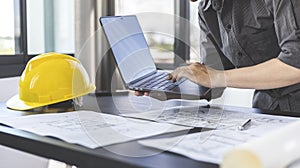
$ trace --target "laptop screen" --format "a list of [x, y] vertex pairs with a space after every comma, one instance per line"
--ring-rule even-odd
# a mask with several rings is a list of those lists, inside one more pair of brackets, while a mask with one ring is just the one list
[[146, 41], [136, 16], [112, 16], [108, 17], [101, 17], [100, 19], [104, 32], [111, 47], [113, 53], [120, 72], [124, 81], [127, 84], [150, 73], [156, 72], [156, 68]]

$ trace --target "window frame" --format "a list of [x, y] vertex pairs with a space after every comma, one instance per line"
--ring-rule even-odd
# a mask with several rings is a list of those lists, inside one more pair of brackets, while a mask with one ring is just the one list
[[[173, 39], [175, 40], [174, 45], [174, 54], [178, 56], [174, 57], [174, 62], [175, 66], [178, 66], [186, 64], [187, 60], [188, 62], [190, 58], [190, 25], [188, 21], [190, 20], [190, 1], [188, 0], [175, 0], [175, 15], [180, 17], [179, 18], [181, 19], [175, 19], [176, 24], [175, 29], [175, 37], [181, 37], [178, 40], [177, 38]], [[185, 41], [180, 40], [180, 39], [182, 39]]]
[[[0, 78], [7, 77], [16, 76], [20, 75], [23, 70], [25, 66], [26, 59], [27, 53], [27, 30], [26, 21], [27, 23], [26, 16], [26, 0], [14, 0], [14, 10], [15, 38], [15, 54], [11, 55], [0, 55]], [[20, 34], [19, 38], [18, 36], [17, 38], [16, 34]]]

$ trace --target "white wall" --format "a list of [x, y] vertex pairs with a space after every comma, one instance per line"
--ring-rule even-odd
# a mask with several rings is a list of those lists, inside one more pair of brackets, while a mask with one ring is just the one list
[[226, 88], [222, 96], [222, 97], [219, 98], [212, 101], [215, 104], [226, 105], [233, 106], [248, 107], [252, 107], [252, 100], [254, 92], [254, 89], [242, 89], [230, 88]]
[[12, 77], [10, 78], [4, 78], [0, 79], [0, 102], [4, 102], [8, 100], [11, 97], [17, 94], [18, 92], [18, 84], [20, 77]]

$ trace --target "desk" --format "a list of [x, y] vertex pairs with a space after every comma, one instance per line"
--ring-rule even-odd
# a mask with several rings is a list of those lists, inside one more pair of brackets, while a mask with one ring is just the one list
[[[164, 167], [168, 168], [185, 167], [212, 168], [217, 168], [219, 165], [210, 164], [193, 160], [170, 152], [161, 152], [158, 150], [145, 147], [137, 143], [137, 141], [133, 141], [125, 143], [113, 145], [103, 148], [91, 149], [77, 145], [70, 144], [54, 138], [40, 136], [23, 131], [18, 130], [4, 126], [0, 126], [0, 144], [16, 149], [40, 156], [61, 161], [82, 168], [117, 167]], [[130, 96], [126, 95], [117, 95], [112, 98], [108, 96], [104, 97], [96, 97], [92, 95], [84, 97], [85, 106], [81, 109], [92, 110], [97, 110], [99, 107], [102, 112], [114, 114], [119, 113], [119, 109], [122, 108], [122, 113], [130, 112], [134, 109], [129, 105], [135, 102], [130, 102]], [[256, 109], [250, 108], [226, 107], [223, 110], [238, 111], [244, 111], [248, 112], [284, 115], [287, 115], [300, 117], [300, 114], [296, 113], [285, 113], [273, 111], [263, 111]], [[18, 116], [31, 114], [28, 112], [19, 112], [6, 109], [5, 103], [0, 103], [0, 117], [9, 116]], [[111, 151], [122, 151], [123, 153], [127, 151], [135, 151], [139, 153], [149, 154], [150, 153], [158, 153], [154, 155], [142, 157], [127, 157], [123, 155], [119, 155]], [[166, 137], [170, 137], [180, 135], [180, 132], [176, 133], [172, 133], [153, 137], [151, 138]], [[152, 104], [152, 108], [156, 108], [161, 107], [160, 101], [156, 101], [156, 103]], [[196, 132], [201, 131], [201, 129], [194, 129], [190, 132]]]

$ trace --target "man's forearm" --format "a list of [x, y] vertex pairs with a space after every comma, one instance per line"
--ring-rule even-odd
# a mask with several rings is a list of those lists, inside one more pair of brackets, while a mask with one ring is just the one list
[[291, 66], [284, 63], [278, 59], [273, 59], [254, 66], [243, 68], [235, 69], [224, 71], [225, 82], [226, 80], [225, 86], [229, 87], [242, 88], [265, 89], [269, 89], [278, 88], [295, 84], [300, 82], [300, 69]]

